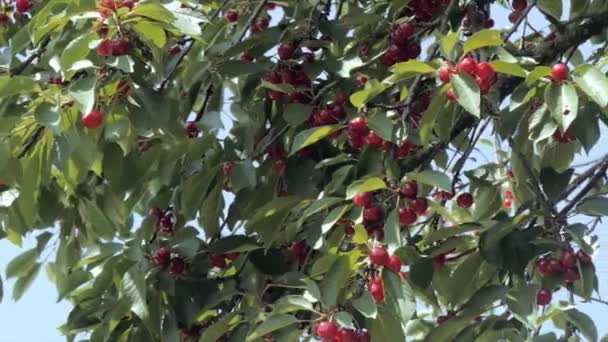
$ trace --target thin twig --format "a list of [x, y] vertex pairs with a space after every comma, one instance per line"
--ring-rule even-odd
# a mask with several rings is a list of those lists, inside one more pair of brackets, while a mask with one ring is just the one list
[[37, 50], [33, 53], [25, 60], [20, 64], [14, 68], [9, 71], [9, 76], [13, 76], [21, 74], [30, 64], [32, 64], [35, 59], [40, 57], [46, 50], [46, 48], [50, 42], [50, 38], [48, 35], [40, 44]]
[[591, 162], [596, 164], [590, 168], [586, 171], [575, 178], [563, 192], [557, 196], [556, 203], [564, 199], [596, 172], [602, 165], [602, 163], [608, 160], [608, 154], [598, 160]]
[[514, 24], [512, 28], [508, 31], [503, 41], [508, 41], [511, 36], [515, 33], [520, 25], [526, 18], [529, 13], [536, 4], [536, 1], [531, 1], [526, 8], [522, 13], [518, 19]]
[[250, 28], [261, 12], [265, 6], [267, 1], [268, 0], [262, 0], [255, 9], [253, 13], [248, 19], [247, 23], [245, 24], [245, 28], [242, 32], [240, 37], [239, 37], [238, 41], [241, 41], [245, 36], [247, 32], [248, 28]]
[[608, 169], [608, 160], [604, 160], [601, 164], [601, 166], [597, 172], [591, 177], [585, 187], [565, 206], [560, 213], [561, 217], [567, 213], [575, 207], [587, 194], [590, 191], [594, 188], [598, 181], [602, 179], [606, 173]]
[[213, 83], [210, 81], [209, 85], [207, 87], [204, 98], [203, 103], [200, 109], [197, 113], [195, 121], [197, 122], [201, 120], [203, 116], [206, 111], [208, 104], [213, 93]]

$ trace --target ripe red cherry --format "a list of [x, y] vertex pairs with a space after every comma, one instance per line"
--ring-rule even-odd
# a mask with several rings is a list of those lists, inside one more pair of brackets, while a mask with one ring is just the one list
[[102, 41], [98, 47], [97, 50], [98, 55], [104, 57], [110, 56], [112, 55], [111, 46], [112, 42], [110, 39], [106, 39]]
[[365, 117], [361, 116], [360, 116], [351, 120], [349, 124], [349, 130], [360, 135], [365, 135], [369, 132], [367, 121]]
[[426, 198], [416, 198], [410, 202], [410, 206], [417, 215], [424, 215], [428, 208], [428, 202]]
[[446, 96], [450, 102], [455, 103], [457, 102], [457, 99], [453, 90], [454, 89], [450, 89], [446, 92]]
[[513, 200], [509, 198], [506, 198], [503, 202], [503, 206], [506, 208], [511, 208], [512, 206], [512, 204]]
[[157, 207], [152, 207], [154, 208], [150, 208], [148, 214], [151, 218], [152, 217], [159, 219], [164, 216], [164, 214], [163, 210]]
[[418, 190], [417, 182], [415, 181], [408, 181], [401, 186], [399, 190], [399, 194], [403, 197], [411, 199], [417, 198]]
[[566, 282], [572, 283], [580, 279], [580, 275], [577, 268], [570, 268], [566, 270], [563, 275]]
[[174, 275], [180, 275], [184, 273], [186, 269], [186, 263], [184, 259], [180, 257], [172, 257], [170, 261], [171, 265], [170, 266], [170, 273]]
[[10, 18], [7, 14], [3, 13], [1, 14], [0, 15], [0, 25], [8, 25], [10, 20]]
[[254, 58], [253, 54], [249, 51], [244, 51], [241, 57], [242, 60], [250, 62], [254, 60]]
[[469, 75], [474, 75], [477, 71], [477, 62], [474, 58], [470, 57], [466, 57], [458, 64], [458, 68], [459, 72], [461, 72], [465, 73]]
[[340, 329], [337, 335], [334, 339], [333, 342], [358, 342], [359, 338], [354, 330], [350, 329]]
[[358, 342], [371, 342], [371, 338], [368, 332], [364, 331], [362, 331], [357, 334], [358, 340]]
[[339, 106], [344, 106], [348, 100], [347, 95], [343, 93], [339, 93], [336, 97], [334, 101], [335, 104]]
[[444, 64], [439, 68], [438, 72], [438, 76], [440, 80], [444, 83], [449, 83], [451, 80], [452, 71], [452, 67], [450, 65]]
[[477, 66], [476, 75], [482, 80], [486, 82], [490, 85], [494, 83], [496, 76], [496, 74], [494, 68], [491, 63], [485, 62], [481, 62], [477, 64]]
[[279, 46], [278, 51], [279, 56], [281, 60], [287, 60], [291, 59], [296, 49], [292, 44], [290, 44], [284, 43]]
[[433, 260], [434, 263], [437, 268], [441, 268], [445, 266], [446, 260], [445, 254], [441, 254], [441, 255], [434, 257]]
[[373, 198], [373, 194], [370, 192], [367, 192], [363, 193], [359, 193], [355, 195], [353, 199], [353, 203], [355, 206], [362, 207], [369, 207], [372, 203]]
[[332, 321], [323, 321], [317, 325], [315, 331], [317, 336], [326, 341], [330, 341], [334, 339], [335, 339], [338, 334], [339, 329], [336, 323]]
[[180, 53], [181, 51], [181, 46], [177, 45], [175, 45], [169, 49], [169, 54], [172, 56], [174, 56]]
[[372, 297], [377, 303], [381, 303], [384, 302], [384, 290], [382, 278], [378, 277], [375, 277], [370, 280], [369, 285], [369, 291]]
[[158, 266], [165, 267], [169, 265], [171, 261], [171, 253], [169, 249], [164, 247], [162, 247], [155, 251], [154, 255], [153, 256], [153, 260], [154, 264]]
[[360, 149], [364, 147], [365, 145], [365, 140], [363, 136], [355, 135], [350, 135], [349, 133], [348, 140], [350, 146], [356, 149]]
[[579, 250], [576, 254], [578, 261], [582, 264], [592, 264], [593, 262], [592, 257], [588, 254], [582, 250]]
[[566, 269], [576, 267], [577, 263], [577, 258], [573, 252], [569, 250], [563, 250], [560, 256], [559, 260], [562, 267]]
[[223, 163], [223, 173], [226, 178], [227, 178], [231, 177], [233, 169], [234, 163], [231, 161], [227, 161]]
[[510, 13], [508, 17], [509, 23], [510, 21], [513, 25], [514, 24], [519, 20], [523, 13], [524, 12], [520, 12], [516, 11], [511, 13]]
[[162, 232], [166, 234], [171, 234], [173, 231], [173, 221], [170, 215], [166, 215], [162, 217], [161, 217], [159, 221], [159, 225]]
[[297, 256], [306, 254], [306, 245], [305, 241], [299, 241], [291, 244], [288, 248], [289, 252]]
[[379, 207], [371, 206], [372, 207], [365, 208], [363, 213], [363, 217], [365, 221], [371, 222], [375, 222], [381, 220], [382, 216], [382, 211]]
[[376, 133], [374, 131], [370, 130], [368, 134], [366, 135], [365, 139], [365, 143], [369, 146], [373, 148], [382, 148], [384, 142], [382, 138]]
[[563, 269], [561, 264], [560, 261], [555, 258], [550, 258], [546, 261], [548, 261], [548, 269], [550, 273], [558, 273], [562, 272]]
[[562, 63], [560, 63], [554, 65], [551, 70], [551, 75], [554, 81], [558, 82], [567, 80], [568, 79], [569, 71], [567, 65]]
[[464, 208], [466, 209], [471, 207], [473, 203], [473, 196], [469, 193], [463, 193], [457, 197], [457, 205], [462, 208]]
[[229, 23], [233, 23], [237, 22], [239, 17], [239, 13], [235, 10], [233, 10], [231, 9], [226, 12], [224, 16], [227, 22]]
[[270, 10], [275, 9], [277, 5], [276, 3], [272, 2], [267, 2], [265, 5], [266, 8]]
[[222, 254], [214, 253], [210, 253], [208, 257], [209, 261], [210, 264], [215, 267], [221, 268], [225, 268], [227, 264], [226, 263], [225, 256]]
[[392, 32], [391, 37], [393, 42], [398, 45], [407, 45], [409, 38], [413, 35], [415, 30], [415, 26], [408, 22], [406, 23], [402, 23]]
[[386, 249], [382, 247], [374, 247], [370, 252], [370, 253], [369, 257], [372, 264], [378, 266], [382, 266], [386, 264], [389, 258], [389, 255]]
[[365, 86], [365, 85], [367, 82], [368, 81], [368, 77], [362, 75], [357, 77], [357, 81], [361, 86]]
[[199, 132], [200, 132], [196, 122], [192, 121], [190, 121], [185, 124], [184, 128], [189, 138], [194, 138], [198, 136]]
[[103, 113], [100, 111], [96, 110], [92, 110], [89, 114], [83, 117], [82, 120], [84, 126], [89, 129], [95, 129], [101, 126], [103, 122]]
[[537, 294], [536, 300], [538, 305], [544, 306], [549, 304], [550, 303], [552, 298], [552, 294], [550, 290], [542, 288]]
[[287, 161], [285, 159], [281, 158], [282, 159], [278, 159], [273, 162], [273, 166], [277, 175], [281, 176], [285, 173], [286, 165]]
[[527, 6], [527, 0], [513, 0], [512, 2], [512, 6], [514, 10], [519, 12], [524, 11]]
[[112, 56], [118, 56], [127, 55], [128, 53], [129, 47], [129, 43], [127, 40], [123, 39], [113, 39], [110, 44], [110, 51]]
[[397, 256], [393, 255], [389, 257], [388, 258], [385, 265], [385, 267], [386, 267], [394, 272], [398, 274], [400, 273], [402, 264], [400, 259]]
[[546, 274], [551, 272], [549, 262], [547, 259], [541, 259], [537, 262], [536, 267], [537, 271], [542, 275]]
[[512, 190], [506, 190], [505, 193], [505, 197], [509, 199], [513, 199], [514, 198], [514, 194]]
[[417, 220], [417, 216], [415, 212], [412, 208], [400, 208], [398, 212], [399, 218], [399, 223], [402, 225], [409, 225], [414, 224]]
[[31, 2], [28, 0], [17, 0], [16, 3], [15, 2], [17, 12], [23, 13], [29, 11], [32, 6]]

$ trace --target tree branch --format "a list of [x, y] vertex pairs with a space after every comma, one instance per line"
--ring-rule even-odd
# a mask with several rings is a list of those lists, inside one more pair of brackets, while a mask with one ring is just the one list
[[570, 203], [564, 207], [560, 213], [562, 216], [566, 214], [571, 210], [586, 196], [588, 192], [592, 190], [598, 182], [606, 173], [608, 169], [608, 160], [604, 160], [601, 165], [598, 171], [591, 177], [586, 185], [573, 199]]
[[212, 94], [213, 94], [213, 84], [210, 80], [209, 86], [208, 84], [205, 94], [205, 95], [202, 106], [198, 112], [197, 113], [195, 121], [197, 122], [201, 120], [203, 116], [206, 111], [208, 104]]
[[11, 77], [17, 75], [21, 74], [30, 64], [32, 64], [35, 59], [40, 57], [46, 50], [46, 48], [50, 42], [50, 36], [46, 36], [40, 44], [37, 50], [33, 53], [25, 60], [20, 64], [13, 69], [9, 70], [9, 74]]

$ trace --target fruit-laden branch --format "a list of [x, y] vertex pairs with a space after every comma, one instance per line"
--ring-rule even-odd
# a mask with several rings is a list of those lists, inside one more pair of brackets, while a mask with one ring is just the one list
[[608, 154], [599, 160], [594, 161], [595, 164], [586, 171], [575, 178], [563, 192], [556, 198], [556, 203], [564, 199], [596, 172], [602, 165], [604, 161], [608, 160]]
[[21, 63], [17, 66], [9, 71], [9, 76], [13, 76], [21, 74], [29, 65], [33, 63], [35, 59], [40, 57], [46, 50], [46, 48], [50, 42], [50, 36], [46, 36], [40, 44], [37, 50], [29, 56]]

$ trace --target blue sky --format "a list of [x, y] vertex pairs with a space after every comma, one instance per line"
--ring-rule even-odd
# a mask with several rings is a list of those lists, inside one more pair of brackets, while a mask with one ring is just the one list
[[[56, 303], [57, 295], [55, 287], [48, 279], [43, 269], [29, 290], [19, 302], [15, 303], [11, 297], [12, 281], [4, 281], [4, 299], [0, 306], [0, 342], [38, 341], [45, 342], [60, 342], [65, 340], [57, 330], [57, 327], [64, 323], [71, 307], [66, 301]], [[26, 239], [22, 250], [5, 240], [0, 240], [0, 274], [4, 275], [6, 264], [14, 257], [35, 244], [34, 239]], [[608, 317], [608, 306], [596, 303], [580, 304], [578, 308], [595, 319], [601, 336], [608, 333], [608, 326], [602, 324], [602, 317]], [[608, 275], [608, 260], [605, 256], [606, 250], [600, 250], [599, 254], [595, 255], [595, 263], [600, 285], [600, 296], [608, 300], [608, 288], [601, 288]], [[604, 129], [602, 133], [602, 138], [589, 155], [583, 155], [578, 157], [577, 163], [597, 159], [608, 152], [608, 132]], [[503, 9], [493, 8], [493, 17], [496, 22], [496, 27], [508, 27], [507, 12]], [[608, 236], [605, 232], [608, 227], [605, 223], [599, 226], [596, 231], [600, 233], [600, 246], [608, 246]], [[533, 25], [539, 29], [546, 25], [538, 12], [533, 12], [530, 18]], [[590, 53], [590, 46], [584, 46], [580, 49], [586, 55]], [[563, 13], [568, 13], [568, 3]], [[278, 15], [272, 15], [276, 19]]]

